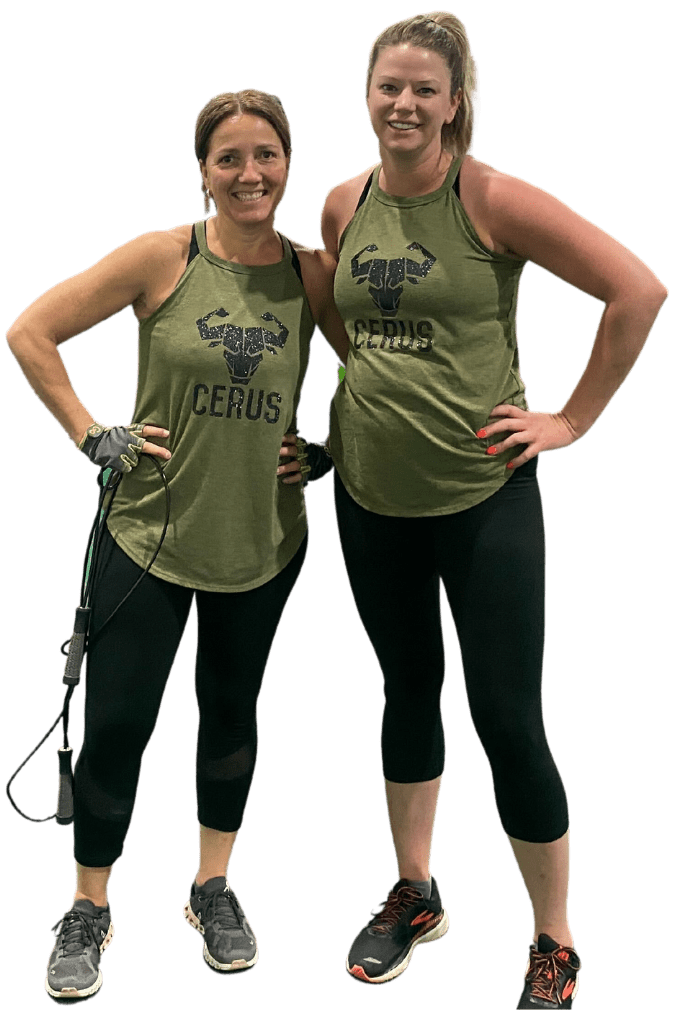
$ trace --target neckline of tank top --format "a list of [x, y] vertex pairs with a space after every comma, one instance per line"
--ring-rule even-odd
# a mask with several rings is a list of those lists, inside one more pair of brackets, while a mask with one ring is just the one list
[[454, 157], [450, 165], [442, 185], [430, 193], [411, 197], [393, 195], [385, 192], [379, 187], [379, 178], [382, 164], [377, 165], [374, 170], [371, 189], [374, 199], [383, 204], [398, 207], [415, 207], [435, 202], [443, 198], [452, 187], [464, 159], [460, 157]]
[[283, 249], [283, 259], [271, 264], [257, 265], [248, 265], [226, 260], [218, 256], [209, 249], [206, 238], [206, 220], [195, 222], [195, 233], [200, 254], [209, 262], [221, 268], [240, 274], [259, 275], [279, 273], [287, 269], [288, 265], [291, 265], [292, 257], [291, 243], [282, 233], [276, 232], [282, 243]]

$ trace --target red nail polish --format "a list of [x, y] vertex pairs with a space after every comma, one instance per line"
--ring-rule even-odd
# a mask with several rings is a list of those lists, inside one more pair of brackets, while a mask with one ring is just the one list
[[497, 447], [495, 446], [490, 446], [487, 450], [487, 454], [491, 455], [495, 455], [497, 452]]
[[506, 466], [508, 467], [506, 468], [512, 469], [514, 468], [514, 464], [513, 462], [509, 462]]
[[476, 433], [478, 438], [485, 438], [487, 434], [485, 429], [482, 428]]

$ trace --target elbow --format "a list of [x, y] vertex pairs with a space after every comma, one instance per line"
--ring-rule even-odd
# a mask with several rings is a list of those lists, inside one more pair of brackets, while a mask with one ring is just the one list
[[669, 293], [667, 288], [660, 284], [659, 297], [659, 308], [666, 300]]
[[668, 290], [655, 278], [654, 282], [649, 284], [643, 284], [634, 288], [615, 295], [606, 302], [608, 308], [614, 307], [616, 311], [639, 317], [644, 320], [650, 320], [650, 325], [654, 322], [664, 302], [668, 296]]
[[10, 328], [6, 335], [7, 342], [11, 351], [15, 356], [18, 356], [19, 349], [23, 336], [23, 329], [15, 323]]
[[653, 309], [656, 316], [664, 302], [668, 296], [668, 290], [657, 278], [652, 275], [649, 283], [642, 285], [639, 294], [640, 300], [648, 307]]

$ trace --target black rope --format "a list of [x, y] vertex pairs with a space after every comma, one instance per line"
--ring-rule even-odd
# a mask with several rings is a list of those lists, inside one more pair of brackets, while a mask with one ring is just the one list
[[[105, 470], [99, 473], [100, 492], [96, 517], [89, 534], [81, 583], [80, 604], [81, 608], [87, 607], [91, 601], [98, 576], [101, 533], [106, 522], [122, 475], [116, 471], [110, 470], [108, 478], [104, 479]], [[64, 744], [58, 756], [70, 751], [68, 740], [69, 708], [72, 695], [76, 684], [69, 682], [62, 708], [57, 718], [43, 738], [12, 775], [6, 786], [7, 796], [14, 809], [24, 818], [35, 823], [40, 823], [56, 818], [61, 823], [70, 823], [72, 812], [68, 819], [60, 819], [58, 812], [44, 818], [33, 818], [23, 812], [13, 799], [10, 788], [17, 775], [45, 742], [59, 723], [63, 719]], [[149, 572], [158, 555], [166, 535], [170, 519], [170, 491], [166, 476], [158, 460], [153, 456], [148, 456], [158, 471], [163, 483], [165, 494], [165, 521], [159, 541], [151, 560], [131, 588], [92, 637], [86, 638], [84, 653], [98, 636]], [[63, 655], [68, 656], [67, 646], [72, 642], [72, 637], [62, 644], [60, 650]], [[67, 762], [70, 775], [70, 753]]]

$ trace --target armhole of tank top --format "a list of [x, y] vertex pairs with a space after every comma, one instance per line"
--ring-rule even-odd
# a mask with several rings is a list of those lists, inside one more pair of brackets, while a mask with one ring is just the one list
[[352, 217], [343, 230], [340, 236], [338, 246], [340, 252], [346, 233], [358, 211], [365, 201], [370, 190], [373, 178], [373, 172], [371, 172], [362, 191]]
[[186, 265], [186, 269], [199, 253], [199, 247], [197, 241], [195, 224], [192, 224], [191, 239], [188, 258]]
[[457, 172], [453, 183], [452, 188], [456, 195], [460, 202], [459, 180], [460, 172], [462, 167], [462, 163]]
[[299, 258], [296, 250], [290, 240], [288, 240], [291, 252], [291, 259], [293, 268], [296, 273], [303, 288], [305, 287], [303, 280], [302, 271]]

